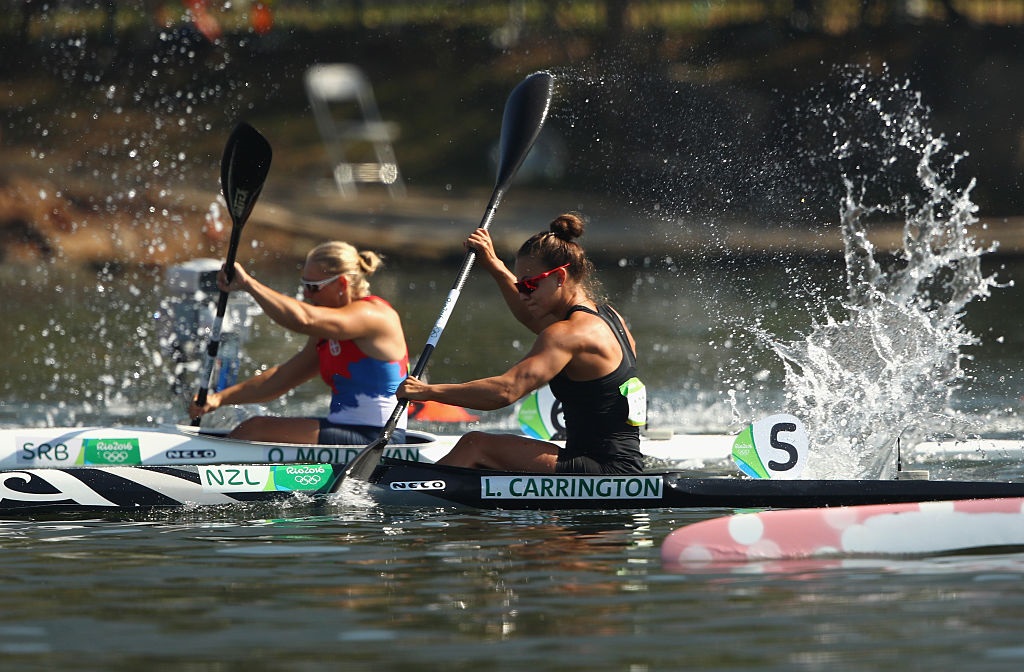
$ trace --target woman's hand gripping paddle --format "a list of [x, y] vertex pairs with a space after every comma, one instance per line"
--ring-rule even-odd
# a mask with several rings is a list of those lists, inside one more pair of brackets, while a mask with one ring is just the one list
[[[512, 179], [525, 159], [537, 138], [547, 117], [553, 93], [554, 78], [549, 72], [541, 71], [532, 74], [514, 88], [505, 105], [501, 129], [499, 166], [496, 185], [479, 228], [488, 229], [500, 202]], [[368, 482], [402, 414], [406, 411], [410, 400], [404, 399], [399, 401], [377, 440], [363, 449], [350, 463], [332, 489], [336, 492], [346, 477]], [[416, 377], [421, 377], [459, 297], [475, 259], [475, 250], [469, 249], [466, 255], [463, 264], [412, 373]]]
[[[254, 128], [243, 121], [237, 125], [227, 141], [221, 162], [221, 182], [223, 193], [232, 221], [232, 228], [225, 266], [229, 281], [233, 278], [235, 260], [243, 228], [257, 200], [269, 171], [273, 152], [267, 140]], [[229, 294], [221, 290], [207, 353], [206, 367], [196, 399], [197, 406], [205, 405], [213, 377], [215, 361], [219, 350], [221, 332]], [[195, 418], [192, 424], [198, 426], [201, 419]]]

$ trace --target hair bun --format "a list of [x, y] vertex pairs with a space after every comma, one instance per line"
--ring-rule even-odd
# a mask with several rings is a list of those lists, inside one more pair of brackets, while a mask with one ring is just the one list
[[360, 263], [360, 268], [364, 275], [368, 276], [374, 274], [382, 264], [382, 258], [373, 251], [363, 250], [358, 252]]
[[559, 238], [565, 241], [571, 241], [572, 239], [581, 237], [585, 227], [585, 222], [581, 216], [575, 213], [566, 213], [559, 216], [549, 224], [550, 232]]

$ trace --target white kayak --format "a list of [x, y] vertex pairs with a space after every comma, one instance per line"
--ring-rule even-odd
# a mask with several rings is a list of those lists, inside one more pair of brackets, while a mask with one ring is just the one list
[[[244, 441], [226, 438], [223, 432], [212, 433], [187, 425], [161, 425], [153, 427], [133, 426], [38, 428], [16, 428], [0, 429], [0, 469], [59, 468], [78, 466], [108, 466], [299, 463], [342, 464], [350, 462], [365, 446], [311, 445]], [[647, 458], [673, 468], [698, 469], [729, 457], [735, 435], [689, 434], [665, 434], [641, 438], [641, 450]], [[415, 462], [435, 462], [448, 452], [458, 439], [459, 435], [440, 435], [409, 429], [405, 443], [388, 444], [384, 456]]]
[[[108, 466], [275, 463], [344, 463], [355, 457], [363, 446], [337, 446], [255, 442], [230, 439], [225, 436], [226, 432], [210, 432], [186, 425], [162, 425], [154, 427], [135, 426], [32, 428], [0, 429], [0, 469], [13, 469], [101, 465]], [[408, 430], [406, 443], [390, 445], [386, 452], [389, 456], [414, 461], [434, 461], [450, 449], [454, 442], [428, 433]]]
[[890, 555], [936, 555], [984, 549], [1024, 549], [1024, 497], [901, 503], [762, 511], [714, 518], [680, 528], [669, 534], [662, 545], [662, 559], [668, 565], [688, 565], [724, 562]]
[[[114, 466], [237, 463], [348, 463], [363, 449], [363, 445], [338, 446], [253, 442], [225, 438], [226, 430], [201, 430], [189, 425], [165, 424], [156, 426], [110, 426], [0, 429], [0, 469], [8, 469], [108, 465]], [[721, 465], [729, 468], [736, 434], [694, 434], [652, 430], [641, 435], [641, 452], [655, 466], [676, 469], [706, 469]], [[943, 459], [1018, 459], [1024, 456], [1024, 440], [975, 439], [977, 440], [922, 442], [905, 450], [904, 456], [914, 460]], [[406, 444], [388, 444], [385, 456], [411, 461], [435, 462], [451, 449], [460, 435], [440, 435], [410, 428]]]

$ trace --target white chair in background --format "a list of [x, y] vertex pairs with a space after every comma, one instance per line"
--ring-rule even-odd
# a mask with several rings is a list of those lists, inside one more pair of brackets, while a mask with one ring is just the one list
[[[392, 144], [398, 138], [398, 124], [382, 121], [369, 81], [358, 67], [350, 64], [317, 64], [307, 70], [304, 78], [306, 90], [315, 119], [332, 165], [334, 179], [341, 194], [347, 198], [357, 194], [356, 183], [381, 183], [386, 185], [392, 197], [404, 197], [405, 191]], [[361, 160], [371, 157], [371, 149], [374, 160]]]

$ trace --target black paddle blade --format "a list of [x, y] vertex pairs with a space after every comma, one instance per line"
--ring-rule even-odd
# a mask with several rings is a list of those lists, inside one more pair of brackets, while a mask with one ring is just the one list
[[548, 71], [539, 71], [530, 75], [514, 88], [507, 100], [503, 115], [500, 148], [499, 168], [496, 183], [499, 190], [504, 191], [525, 159], [536, 140], [548, 115], [554, 88], [554, 77]]
[[221, 186], [234, 226], [241, 228], [250, 215], [259, 195], [269, 171], [272, 157], [272, 150], [268, 141], [255, 128], [242, 121], [234, 129], [226, 144], [221, 165]]
[[378, 465], [383, 452], [389, 443], [391, 432], [384, 432], [372, 443], [363, 449], [349, 464], [344, 471], [341, 477], [336, 483], [334, 488], [335, 492], [344, 479], [352, 479], [358, 481], [368, 481]]
[[[225, 265], [225, 269], [229, 279], [233, 277], [235, 260], [243, 228], [257, 200], [269, 171], [272, 155], [271, 145], [254, 127], [242, 121], [233, 130], [225, 146], [221, 164], [221, 184], [224, 196], [233, 223]], [[228, 293], [221, 291], [218, 300], [215, 325], [207, 351], [206, 367], [196, 399], [198, 406], [206, 403], [220, 341], [220, 325], [226, 311]], [[200, 421], [198, 417], [191, 422], [195, 426], [199, 426]]]

